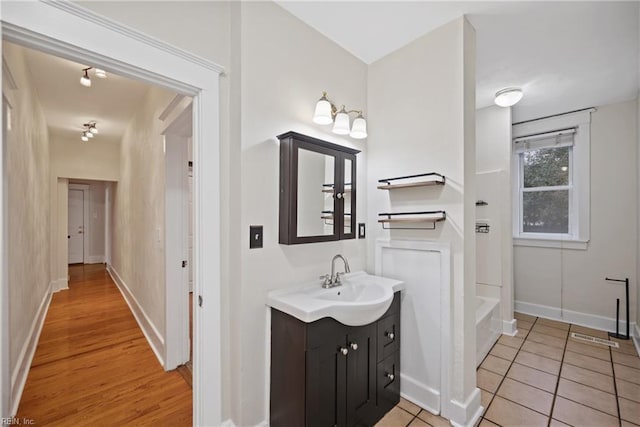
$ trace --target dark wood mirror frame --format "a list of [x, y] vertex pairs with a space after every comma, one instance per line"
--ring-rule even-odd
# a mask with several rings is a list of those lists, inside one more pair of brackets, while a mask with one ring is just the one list
[[[280, 180], [279, 203], [279, 243], [287, 245], [331, 241], [346, 239], [352, 239], [356, 237], [356, 155], [361, 151], [290, 131], [278, 136], [280, 143]], [[326, 155], [334, 158], [334, 179], [333, 234], [310, 236], [298, 236], [298, 153], [300, 149], [304, 149]], [[350, 223], [349, 232], [345, 233], [344, 214], [344, 204], [345, 182], [351, 183], [350, 196]], [[351, 177], [344, 177], [346, 159], [351, 161]]]

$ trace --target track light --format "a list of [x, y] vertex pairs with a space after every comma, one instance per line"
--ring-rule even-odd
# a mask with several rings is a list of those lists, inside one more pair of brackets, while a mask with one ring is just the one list
[[90, 87], [92, 83], [91, 80], [88, 75], [88, 70], [90, 70], [92, 68], [91, 67], [83, 69], [83, 75], [80, 79], [81, 86], [82, 85], [86, 87]]
[[80, 79], [80, 83], [84, 86], [87, 87], [91, 87], [92, 83], [88, 72], [93, 69], [96, 77], [103, 79], [107, 78], [107, 74], [104, 70], [92, 67], [88, 67], [83, 69], [82, 68], [83, 74]]
[[[332, 131], [337, 134], [344, 135], [348, 134], [355, 139], [363, 139], [367, 137], [367, 124], [362, 111], [358, 110], [346, 110], [344, 104], [338, 112], [336, 106], [327, 98], [327, 93], [323, 91], [321, 98], [317, 101], [313, 118], [314, 122], [320, 124], [329, 124], [334, 123]], [[352, 113], [358, 114], [351, 127], [349, 115]]]
[[94, 137], [94, 135], [98, 134], [97, 123], [98, 122], [92, 121], [91, 122], [83, 124], [83, 129], [81, 137], [82, 141], [84, 141], [85, 142]]

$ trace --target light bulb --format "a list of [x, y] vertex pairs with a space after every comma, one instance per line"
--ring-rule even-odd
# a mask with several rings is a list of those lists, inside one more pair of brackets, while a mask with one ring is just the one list
[[107, 73], [104, 70], [95, 68], [94, 70], [95, 72], [96, 77], [103, 79], [107, 77]]
[[343, 105], [341, 110], [336, 114], [335, 121], [332, 131], [337, 134], [345, 135], [350, 133], [350, 122], [349, 117]]
[[363, 139], [367, 137], [367, 128], [366, 121], [360, 112], [358, 116], [353, 122], [351, 131], [350, 136], [355, 139]]
[[88, 71], [84, 69], [84, 73], [80, 80], [80, 82], [83, 86], [88, 87], [92, 86], [91, 85], [91, 81], [88, 75]]
[[81, 140], [84, 142], [86, 142], [90, 139], [86, 136], [86, 132], [84, 132], [81, 137]]
[[88, 138], [92, 138], [94, 137], [93, 133], [89, 132], [91, 131], [86, 131], [85, 133]]
[[98, 134], [98, 131], [94, 124], [89, 127], [89, 132], [91, 132], [93, 134]]

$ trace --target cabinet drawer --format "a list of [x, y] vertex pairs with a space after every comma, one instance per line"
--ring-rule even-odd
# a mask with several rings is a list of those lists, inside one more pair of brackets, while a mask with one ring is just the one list
[[399, 402], [400, 384], [400, 361], [399, 352], [396, 352], [377, 364], [377, 405], [383, 414], [389, 411]]
[[377, 322], [377, 361], [380, 362], [399, 350], [400, 346], [400, 313], [383, 318]]

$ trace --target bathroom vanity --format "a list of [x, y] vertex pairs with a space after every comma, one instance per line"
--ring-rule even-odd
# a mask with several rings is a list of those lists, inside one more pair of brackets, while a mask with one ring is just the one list
[[[314, 288], [289, 291], [277, 291], [269, 296], [271, 311], [271, 368], [270, 425], [274, 427], [283, 426], [372, 426], [399, 402], [400, 382], [400, 291], [403, 287], [402, 282], [360, 272], [345, 276], [345, 285], [323, 290], [317, 283]], [[359, 317], [347, 312], [360, 310]], [[378, 288], [384, 290], [384, 296], [376, 294]], [[346, 312], [353, 317], [340, 317]], [[379, 302], [385, 299], [382, 307]]]

